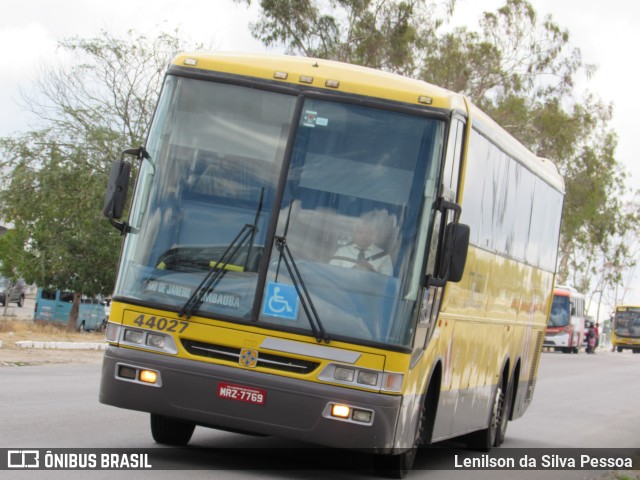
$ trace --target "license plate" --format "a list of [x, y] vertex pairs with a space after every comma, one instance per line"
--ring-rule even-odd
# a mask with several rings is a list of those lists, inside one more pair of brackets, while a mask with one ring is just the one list
[[219, 398], [234, 400], [259, 405], [264, 405], [266, 398], [266, 391], [261, 389], [233, 384], [220, 382], [218, 386], [217, 394]]

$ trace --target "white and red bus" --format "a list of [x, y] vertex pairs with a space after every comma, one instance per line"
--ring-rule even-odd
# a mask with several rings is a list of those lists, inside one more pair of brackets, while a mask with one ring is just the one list
[[571, 287], [561, 286], [555, 286], [553, 301], [546, 332], [544, 346], [553, 348], [561, 351], [565, 353], [578, 353], [580, 348], [584, 347], [584, 342], [586, 330], [585, 307], [585, 300], [584, 296]]

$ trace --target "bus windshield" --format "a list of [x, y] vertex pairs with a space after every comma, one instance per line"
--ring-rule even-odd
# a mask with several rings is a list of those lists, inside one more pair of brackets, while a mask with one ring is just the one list
[[640, 308], [627, 308], [626, 311], [618, 310], [615, 315], [615, 334], [622, 337], [640, 337]]
[[548, 326], [553, 327], [564, 327], [568, 325], [571, 316], [570, 311], [570, 300], [568, 296], [564, 296], [554, 295]]
[[312, 334], [311, 321], [301, 306], [296, 287], [273, 240], [276, 236], [286, 243], [315, 308], [329, 336], [397, 345], [410, 344], [422, 257], [428, 241], [444, 134], [444, 122], [432, 118], [352, 104], [307, 98], [234, 85], [168, 76], [146, 146], [151, 158], [142, 163], [130, 218], [131, 230], [126, 239], [115, 295], [178, 312], [212, 270], [221, 270], [212, 285], [206, 287], [194, 315], [238, 321], [257, 321], [263, 326]]

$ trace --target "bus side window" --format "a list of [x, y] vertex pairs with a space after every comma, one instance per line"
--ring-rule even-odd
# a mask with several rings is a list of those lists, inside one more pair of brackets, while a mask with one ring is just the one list
[[[459, 118], [454, 118], [451, 123], [446, 155], [443, 176], [443, 184], [445, 188], [454, 192], [454, 197], [458, 187], [460, 164], [460, 160], [462, 149], [462, 145], [464, 138], [464, 132], [465, 124]], [[452, 201], [456, 201], [453, 197]]]

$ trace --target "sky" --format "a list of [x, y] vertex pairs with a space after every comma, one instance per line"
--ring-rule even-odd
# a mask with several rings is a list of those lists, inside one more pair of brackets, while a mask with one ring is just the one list
[[[208, 45], [220, 51], [263, 52], [268, 50], [250, 35], [248, 23], [257, 18], [257, 9], [227, 0], [1, 0], [0, 5], [0, 57], [5, 59], [0, 65], [0, 137], [28, 130], [34, 124], [20, 105], [20, 91], [29, 91], [38, 75], [38, 67], [55, 58], [57, 41], [68, 37], [95, 37], [102, 28], [116, 34], [122, 34], [131, 29], [152, 35], [160, 31], [172, 32], [178, 27], [181, 35], [190, 40]], [[640, 2], [625, 0], [529, 0], [540, 17], [550, 14], [555, 22], [569, 31], [571, 44], [581, 50], [584, 63], [597, 64], [598, 70], [592, 78], [580, 80], [576, 89], [592, 91], [614, 107], [614, 116], [610, 126], [619, 134], [617, 157], [631, 176], [630, 187], [637, 189], [640, 182], [640, 158], [635, 143], [638, 133], [634, 130], [640, 126], [638, 96], [634, 94], [640, 72], [636, 51], [640, 43], [640, 31], [635, 25], [640, 17]], [[504, 4], [504, 0], [457, 0], [455, 23], [474, 27], [483, 11], [492, 11]], [[625, 296], [625, 301], [640, 304], [640, 272], [636, 272], [637, 280]]]

